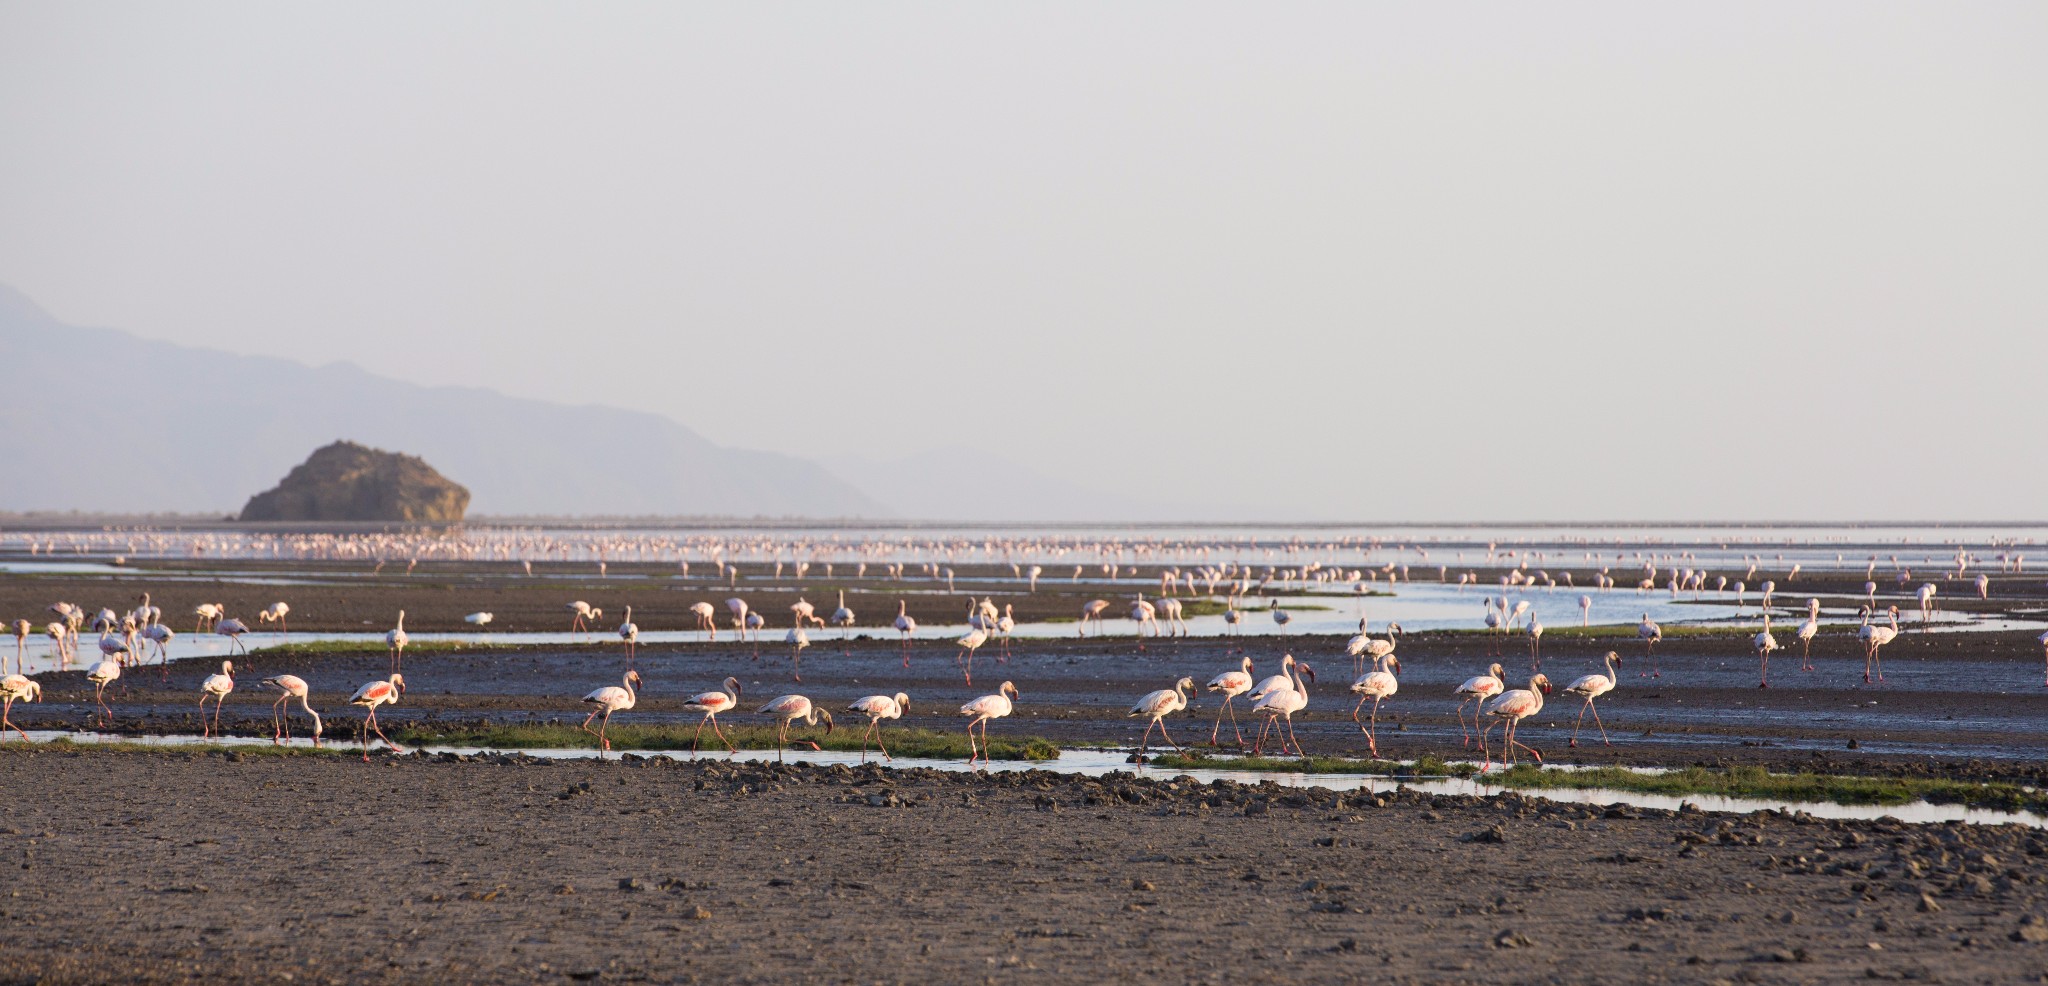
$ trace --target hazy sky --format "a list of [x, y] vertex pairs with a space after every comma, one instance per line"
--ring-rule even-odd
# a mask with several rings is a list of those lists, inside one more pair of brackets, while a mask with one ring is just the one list
[[[2048, 459], [2038, 444], [2048, 359], [2048, 3], [1785, 3], [1748, 4], [1026, 4], [0, 3], [0, 275], [62, 318], [200, 346], [360, 365], [402, 379], [660, 411], [725, 444], [812, 454], [900, 455], [957, 444], [967, 491], [1019, 462], [1117, 493], [1236, 502], [1323, 518], [2040, 518], [2048, 513]], [[117, 354], [79, 353], [81, 381], [124, 370]]]

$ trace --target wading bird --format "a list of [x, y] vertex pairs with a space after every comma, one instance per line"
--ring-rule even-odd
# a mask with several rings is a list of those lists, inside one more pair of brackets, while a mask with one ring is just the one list
[[[1552, 687], [1546, 676], [1539, 674], [1532, 675], [1526, 688], [1506, 691], [1484, 707], [1483, 713], [1504, 724], [1505, 762], [1511, 767], [1514, 761], [1514, 751], [1518, 747], [1530, 753], [1538, 763], [1542, 763], [1541, 752], [1515, 739], [1518, 723], [1523, 719], [1540, 712], [1543, 706], [1543, 697], [1551, 692]], [[1482, 748], [1486, 745], [1485, 732], [1490, 731], [1494, 723], [1488, 723], [1482, 730]], [[1489, 755], [1482, 769], [1491, 768]]]
[[[988, 761], [988, 748], [987, 727], [990, 720], [1007, 716], [1014, 710], [1014, 701], [1021, 696], [1012, 682], [1004, 681], [995, 693], [977, 698], [959, 707], [960, 714], [969, 717], [967, 728], [970, 745], [970, 768], [974, 764], [977, 754], [985, 765]], [[977, 724], [981, 727], [981, 741], [977, 750], [974, 737], [974, 731]]]
[[285, 602], [278, 601], [258, 613], [259, 621], [265, 623], [275, 622], [279, 624], [282, 634], [287, 637], [289, 633], [287, 617], [291, 607]]
[[[1479, 724], [1478, 717], [1487, 701], [1501, 694], [1505, 690], [1503, 665], [1494, 662], [1486, 674], [1469, 678], [1454, 691], [1454, 695], [1462, 697], [1456, 710], [1464, 745], [1469, 747], [1472, 733], [1467, 729], [1464, 711], [1466, 705], [1475, 701], [1480, 704], [1475, 709], [1472, 726], [1476, 728]], [[1485, 745], [1484, 730], [1479, 733], [1483, 750]]]
[[847, 653], [846, 642], [852, 628], [856, 621], [855, 612], [846, 605], [844, 590], [839, 590], [838, 599], [838, 605], [830, 617], [831, 625], [841, 628], [842, 652], [843, 656]]
[[[16, 672], [25, 674], [25, 642], [27, 638], [33, 631], [33, 624], [25, 619], [16, 619], [8, 626], [17, 640], [17, 653]], [[0, 667], [0, 671], [4, 671], [4, 667]]]
[[238, 651], [246, 655], [246, 648], [240, 642], [240, 636], [250, 631], [247, 625], [238, 619], [230, 618], [220, 619], [215, 625], [214, 634], [230, 637], [231, 643], [231, 653]]
[[1593, 701], [1613, 690], [1618, 684], [1618, 668], [1622, 661], [1616, 652], [1610, 651], [1604, 656], [1608, 672], [1604, 675], [1596, 673], [1584, 675], [1572, 681], [1564, 690], [1569, 694], [1583, 697], [1584, 702], [1568, 746], [1576, 747], [1578, 734], [1587, 711], [1592, 711], [1604, 745], [1611, 746]]
[[1211, 746], [1217, 746], [1221, 723], [1227, 713], [1231, 720], [1238, 747], [1243, 748], [1242, 735], [1232, 707], [1234, 698], [1251, 690], [1255, 681], [1252, 676], [1253, 662], [1249, 657], [1244, 657], [1240, 670], [1224, 672], [1211, 679], [1205, 687], [1207, 691], [1224, 695], [1224, 701], [1217, 713], [1212, 733]]
[[[1645, 643], [1645, 659], [1652, 659], [1654, 646], [1662, 639], [1661, 627], [1650, 619], [1645, 612], [1637, 631], [1638, 638]], [[1661, 672], [1656, 667], [1654, 660], [1652, 660], [1652, 669], [1648, 677], [1661, 677]]]
[[564, 605], [572, 615], [572, 632], [587, 632], [591, 622], [601, 616], [601, 610], [593, 608], [587, 601], [578, 600]]
[[194, 633], [206, 632], [217, 621], [225, 615], [225, 610], [223, 604], [213, 603], [203, 603], [196, 606], [193, 611], [196, 618]]
[[[204, 738], [219, 734], [219, 722], [221, 706], [225, 699], [234, 689], [233, 668], [231, 661], [223, 661], [221, 672], [209, 676], [201, 682], [202, 696], [199, 704]], [[215, 701], [215, 716], [209, 728], [204, 714], [204, 706], [209, 698]]]
[[402, 652], [410, 639], [404, 629], [405, 611], [399, 610], [396, 626], [385, 634], [385, 641], [391, 661], [391, 670], [395, 674], [402, 670]]
[[11, 705], [18, 701], [29, 702], [41, 701], [41, 687], [39, 683], [21, 674], [13, 674], [0, 679], [0, 737], [4, 737], [5, 728], [13, 727], [26, 743], [30, 738], [21, 727], [10, 722]]
[[1307, 704], [1306, 686], [1301, 677], [1301, 672], [1308, 670], [1307, 665], [1292, 661], [1291, 656], [1283, 665], [1295, 672], [1286, 687], [1270, 689], [1255, 704], [1252, 711], [1267, 717], [1254, 740], [1253, 755], [1257, 757], [1269, 728], [1278, 736], [1281, 722], [1285, 723], [1286, 735], [1282, 742], [1282, 753], [1288, 753], [1291, 745], [1293, 754], [1305, 756], [1292, 731], [1292, 715], [1303, 710]]
[[736, 752], [736, 746], [722, 731], [716, 720], [716, 715], [736, 707], [741, 693], [739, 681], [733, 677], [727, 677], [722, 684], [724, 691], [709, 691], [691, 696], [683, 707], [687, 711], [705, 713], [693, 735], [692, 752], [693, 757], [697, 751], [702, 729], [707, 722], [713, 728], [715, 737], [728, 746], [730, 752]]
[[1888, 606], [1889, 626], [1871, 624], [1869, 620], [1872, 614], [1868, 606], [1863, 609], [1864, 621], [1859, 631], [1859, 639], [1864, 643], [1866, 650], [1866, 669], [1863, 676], [1866, 683], [1874, 680], [1880, 682], [1884, 681], [1881, 669], [1880, 648], [1894, 640], [1900, 631], [1897, 624], [1898, 606]]
[[1141, 741], [1140, 758], [1144, 756], [1148, 748], [1150, 731], [1156, 726], [1163, 737], [1177, 753], [1181, 750], [1168, 733], [1163, 721], [1167, 715], [1186, 709], [1194, 684], [1191, 677], [1182, 677], [1169, 689], [1153, 691], [1141, 697], [1127, 712], [1127, 717], [1146, 717], [1149, 721]]
[[104, 701], [104, 691], [106, 687], [121, 676], [121, 663], [116, 660], [102, 660], [94, 665], [86, 674], [86, 679], [95, 685], [95, 702], [98, 708], [104, 715], [105, 723], [109, 728], [112, 724], [111, 710]]
[[1085, 637], [1085, 629], [1091, 621], [1097, 623], [1098, 637], [1101, 632], [1100, 622], [1103, 614], [1108, 608], [1110, 604], [1106, 599], [1094, 599], [1084, 605], [1081, 616], [1077, 626], [1077, 635]]
[[[1377, 712], [1382, 701], [1395, 695], [1398, 690], [1397, 675], [1400, 669], [1399, 659], [1389, 653], [1375, 657], [1375, 670], [1359, 677], [1352, 683], [1349, 690], [1360, 697], [1351, 717], [1367, 736], [1370, 754], [1376, 759], [1379, 755], [1376, 742], [1376, 726]], [[1359, 723], [1359, 713], [1368, 698], [1374, 701], [1370, 725]]]
[[1760, 688], [1768, 688], [1768, 661], [1771, 653], [1781, 648], [1770, 628], [1771, 614], [1767, 608], [1763, 612], [1763, 630], [1752, 637], [1752, 646], [1760, 660]]
[[[757, 714], [769, 715], [777, 719], [777, 760], [782, 763], [784, 747], [788, 742], [788, 730], [794, 721], [801, 719], [808, 727], [823, 719], [826, 736], [833, 732], [833, 720], [828, 712], [815, 706], [809, 698], [801, 695], [785, 695], [775, 699], [758, 710]], [[813, 751], [819, 751], [820, 747], [815, 741], [799, 740], [797, 744], [810, 746]]]
[[909, 663], [911, 640], [916, 630], [917, 626], [916, 620], [907, 614], [907, 601], [899, 600], [899, 613], [893, 622], [893, 626], [901, 635], [903, 667], [908, 669]]
[[323, 724], [320, 716], [309, 704], [309, 684], [300, 677], [288, 674], [265, 678], [261, 682], [264, 686], [277, 689], [281, 694], [273, 704], [274, 745], [290, 739], [288, 702], [295, 697], [299, 700], [303, 709], [313, 720], [313, 739], [316, 747], [320, 746], [323, 733]]
[[376, 720], [376, 709], [383, 704], [395, 704], [403, 694], [406, 686], [401, 674], [395, 672], [386, 679], [369, 682], [357, 689], [350, 697], [349, 704], [367, 709], [367, 716], [359, 732], [362, 740], [363, 758], [366, 763], [369, 759], [368, 735], [373, 732], [393, 751], [401, 754], [405, 751], [383, 734]]
[[956, 652], [956, 663], [962, 670], [966, 683], [971, 685], [971, 666], [974, 655], [990, 636], [987, 630], [976, 628], [971, 630], [956, 641], [961, 650]]
[[629, 668], [635, 664], [637, 653], [637, 638], [639, 629], [632, 619], [632, 608], [629, 604], [625, 609], [623, 623], [618, 627], [617, 632], [628, 652], [628, 658]]
[[786, 633], [784, 641], [792, 646], [792, 676], [794, 681], [801, 683], [801, 671], [800, 667], [801, 651], [809, 646], [810, 642], [806, 630], [799, 624]]
[[1796, 632], [1797, 639], [1802, 643], [1802, 671], [1813, 671], [1810, 661], [1810, 646], [1819, 629], [1820, 601], [1816, 598], [1809, 598], [1808, 619], [1800, 625]]
[[899, 692], [893, 696], [883, 695], [871, 695], [856, 700], [846, 708], [847, 712], [867, 716], [868, 724], [863, 733], [861, 761], [865, 762], [868, 741], [871, 734], [875, 744], [887, 760], [893, 760], [882, 740], [879, 725], [885, 719], [899, 719], [908, 709], [910, 701], [906, 694]]
[[600, 752], [610, 750], [607, 732], [609, 720], [613, 713], [633, 709], [636, 700], [635, 687], [641, 683], [641, 678], [637, 671], [629, 670], [623, 675], [622, 686], [605, 686], [594, 690], [583, 697], [582, 701], [595, 707], [580, 727], [586, 732], [592, 732], [588, 726], [602, 713], [603, 719], [599, 729], [592, 734], [600, 738]]
[[708, 602], [700, 601], [693, 604], [689, 609], [696, 621], [696, 629], [705, 632], [708, 640], [715, 641], [716, 633], [715, 608]]
[[464, 618], [465, 622], [480, 628], [486, 627], [494, 620], [494, 614], [485, 610], [468, 614]]

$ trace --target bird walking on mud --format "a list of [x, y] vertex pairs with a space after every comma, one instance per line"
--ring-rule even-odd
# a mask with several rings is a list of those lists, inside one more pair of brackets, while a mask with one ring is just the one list
[[[1520, 721], [1540, 712], [1544, 704], [1544, 696], [1551, 692], [1552, 687], [1547, 677], [1539, 673], [1531, 676], [1527, 687], [1507, 691], [1485, 706], [1483, 712], [1504, 726], [1505, 764], [1513, 766], [1516, 747], [1526, 751], [1540, 764], [1542, 760], [1541, 751], [1515, 740], [1516, 729]], [[1486, 747], [1485, 734], [1496, 723], [1488, 723], [1482, 731], [1482, 748]], [[1488, 755], [1482, 769], [1490, 769], [1491, 763]]]
[[4, 738], [6, 728], [14, 728], [25, 742], [29, 741], [29, 735], [19, 726], [12, 723], [9, 717], [12, 705], [18, 701], [25, 702], [40, 702], [42, 691], [40, 683], [21, 674], [13, 674], [0, 679], [0, 738]]
[[[1357, 678], [1350, 687], [1349, 691], [1360, 696], [1352, 715], [1355, 724], [1359, 724], [1362, 732], [1367, 736], [1370, 754], [1377, 759], [1376, 728], [1377, 712], [1382, 702], [1398, 693], [1399, 660], [1391, 652], [1375, 657], [1375, 669]], [[1370, 725], [1359, 723], [1359, 713], [1368, 698], [1373, 702]]]
[[[757, 713], [774, 717], [777, 721], [777, 761], [782, 763], [784, 746], [789, 743], [788, 732], [794, 722], [801, 719], [807, 726], [816, 724], [822, 718], [827, 736], [833, 731], [834, 725], [830, 713], [816, 706], [807, 696], [791, 694], [778, 697], [759, 709]], [[821, 750], [817, 742], [809, 740], [798, 740], [798, 745], [807, 745], [814, 751]]]
[[697, 751], [703, 727], [708, 723], [712, 728], [716, 738], [727, 745], [730, 753], [736, 753], [736, 745], [721, 731], [715, 716], [736, 707], [741, 693], [739, 681], [733, 677], [727, 677], [722, 684], [723, 691], [708, 691], [691, 696], [683, 706], [684, 710], [705, 713], [693, 734], [691, 750], [693, 757]]
[[316, 747], [320, 746], [323, 733], [323, 724], [320, 716], [309, 704], [310, 689], [308, 683], [298, 676], [286, 674], [265, 678], [260, 681], [264, 686], [277, 689], [280, 693], [279, 697], [273, 704], [274, 744], [280, 744], [290, 739], [288, 702], [295, 698], [299, 700], [303, 709], [313, 720], [313, 740]]
[[967, 727], [970, 749], [969, 768], [973, 766], [977, 753], [974, 737], [975, 726], [979, 725], [981, 729], [981, 741], [978, 748], [978, 754], [984, 764], [988, 763], [988, 747], [987, 726], [989, 721], [1010, 715], [1014, 708], [1014, 701], [1021, 696], [1012, 682], [1004, 681], [995, 693], [977, 698], [961, 706], [958, 712], [970, 718]]
[[868, 724], [863, 733], [861, 760], [864, 763], [870, 735], [886, 760], [893, 760], [882, 740], [880, 726], [883, 720], [899, 719], [909, 709], [910, 699], [906, 694], [900, 692], [893, 695], [871, 695], [856, 700], [846, 708], [847, 712], [867, 716]]
[[1595, 673], [1582, 676], [1574, 680], [1564, 689], [1567, 694], [1583, 697], [1584, 702], [1568, 746], [1576, 747], [1579, 731], [1587, 712], [1592, 711], [1601, 735], [1603, 744], [1611, 746], [1593, 701], [1613, 690], [1618, 684], [1618, 668], [1622, 660], [1616, 652], [1610, 651], [1604, 656], [1608, 672], [1604, 675]]
[[1218, 739], [1221, 724], [1227, 713], [1232, 723], [1237, 744], [1241, 749], [1244, 744], [1232, 704], [1235, 698], [1250, 691], [1254, 685], [1252, 659], [1244, 657], [1240, 670], [1224, 672], [1211, 679], [1205, 687], [1207, 691], [1224, 695], [1223, 705], [1218, 709], [1212, 731], [1211, 747], [1219, 746]]
[[[641, 684], [641, 677], [635, 670], [629, 670], [623, 675], [622, 686], [605, 686], [594, 690], [584, 696], [581, 701], [594, 707], [581, 726], [583, 730], [597, 736], [600, 740], [600, 752], [611, 750], [607, 733], [609, 720], [614, 713], [632, 709], [636, 701], [635, 687]], [[593, 732], [589, 724], [602, 713], [603, 719], [599, 729]]]
[[1143, 696], [1127, 711], [1127, 717], [1147, 717], [1148, 722], [1138, 755], [1142, 758], [1147, 752], [1150, 732], [1156, 726], [1163, 738], [1178, 753], [1181, 749], [1171, 738], [1163, 721], [1166, 716], [1186, 708], [1195, 686], [1191, 677], [1181, 677], [1172, 688], [1154, 691]]
[[[1482, 712], [1486, 702], [1502, 693], [1505, 689], [1503, 665], [1494, 662], [1487, 673], [1469, 678], [1454, 691], [1454, 695], [1462, 697], [1456, 711], [1465, 747], [1471, 745], [1472, 733], [1467, 729], [1464, 711], [1465, 705], [1476, 701], [1472, 726], [1477, 727], [1480, 723], [1478, 717]], [[1483, 729], [1479, 734], [1483, 750], [1485, 741]]]
[[[203, 680], [201, 686], [202, 696], [199, 703], [203, 738], [219, 734], [219, 721], [221, 706], [226, 696], [232, 692], [235, 686], [233, 678], [233, 664], [223, 660], [220, 672], [209, 676]], [[206, 703], [209, 698], [215, 701], [215, 715], [211, 727], [207, 726], [204, 709]]]
[[364, 708], [367, 714], [359, 733], [361, 737], [364, 761], [369, 762], [368, 736], [373, 731], [393, 752], [404, 753], [403, 749], [383, 734], [376, 720], [376, 709], [383, 705], [396, 703], [403, 694], [406, 685], [401, 674], [394, 672], [388, 678], [367, 683], [358, 688], [350, 697], [349, 704]]

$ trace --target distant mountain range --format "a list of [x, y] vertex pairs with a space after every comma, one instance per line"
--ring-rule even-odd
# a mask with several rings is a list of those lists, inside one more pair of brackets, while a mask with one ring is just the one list
[[417, 455], [473, 492], [472, 514], [886, 518], [897, 512], [811, 461], [779, 454], [723, 447], [662, 416], [599, 406], [566, 406], [473, 388], [429, 387], [393, 381], [341, 362], [317, 368], [290, 361], [176, 346], [113, 330], [63, 325], [15, 289], [0, 288], [0, 509], [130, 513], [142, 512], [235, 513], [252, 494], [269, 488], [315, 449], [341, 438]]
[[724, 447], [663, 416], [602, 406], [568, 406], [475, 388], [423, 386], [382, 378], [345, 362], [316, 368], [284, 359], [233, 354], [144, 339], [116, 330], [62, 324], [17, 290], [0, 288], [0, 511], [232, 515], [254, 494], [271, 487], [315, 449], [341, 439], [417, 456], [473, 493], [470, 516], [700, 517], [1085, 522], [1252, 516], [1240, 509], [1142, 501], [1108, 494], [965, 450], [935, 450], [887, 461], [842, 455], [822, 464], [790, 455]]

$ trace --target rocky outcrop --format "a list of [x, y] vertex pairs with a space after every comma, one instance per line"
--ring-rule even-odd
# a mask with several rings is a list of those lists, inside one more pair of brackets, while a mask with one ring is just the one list
[[240, 515], [242, 521], [386, 521], [453, 522], [462, 520], [471, 498], [468, 489], [444, 477], [419, 457], [382, 451], [345, 440], [318, 449], [275, 487], [251, 498]]

